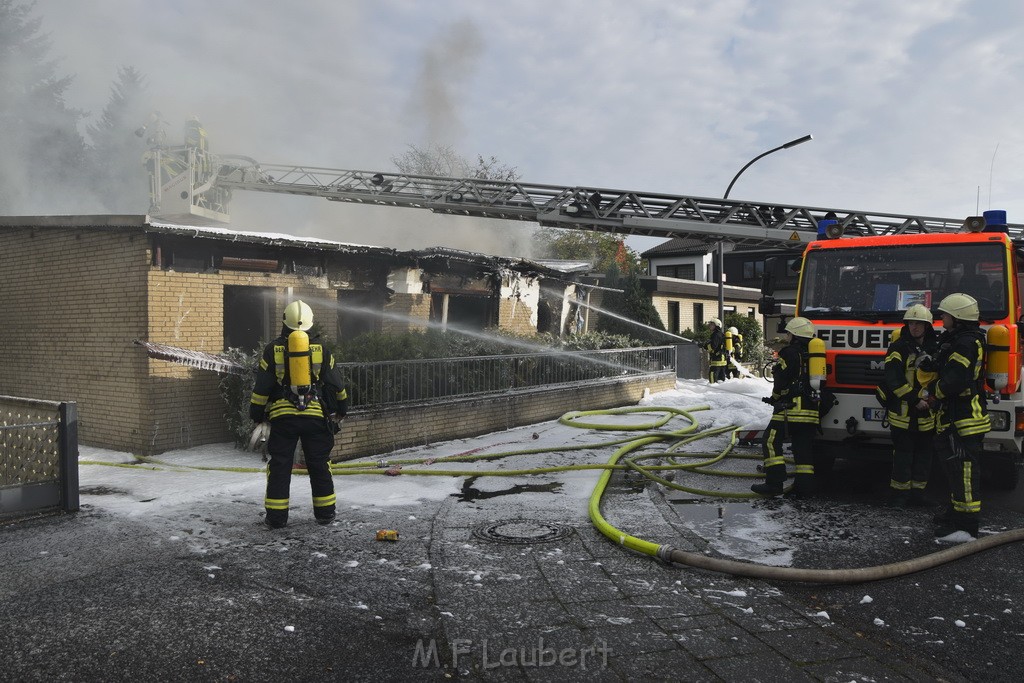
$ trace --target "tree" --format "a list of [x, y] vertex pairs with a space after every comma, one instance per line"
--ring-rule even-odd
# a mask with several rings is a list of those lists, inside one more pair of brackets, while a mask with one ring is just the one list
[[0, 200], [6, 213], [41, 213], [79, 210], [86, 187], [85, 141], [76, 127], [85, 113], [67, 106], [64, 93], [74, 80], [69, 76], [58, 76], [55, 62], [49, 59], [50, 41], [40, 33], [42, 19], [32, 17], [34, 3], [25, 4], [11, 0], [0, 0]]
[[402, 173], [443, 177], [484, 179], [514, 182], [520, 178], [516, 168], [503, 164], [493, 156], [485, 158], [479, 154], [475, 163], [458, 154], [452, 146], [435, 144], [422, 148], [409, 144], [407, 150], [400, 156], [392, 157], [391, 161]]
[[613, 315], [599, 315], [596, 330], [610, 334], [622, 334], [649, 343], [658, 345], [670, 343], [672, 338], [664, 334], [659, 334], [655, 330], [664, 330], [664, 326], [648, 292], [643, 287], [638, 270], [630, 270], [621, 275], [614, 269], [605, 284], [609, 287], [623, 290], [621, 294], [617, 292], [606, 292], [602, 308]]
[[610, 274], [614, 269], [621, 273], [636, 271], [640, 271], [640, 257], [631, 249], [625, 245], [621, 236], [590, 231], [547, 228], [539, 231], [536, 236], [542, 257], [564, 260], [578, 260], [592, 263], [596, 272]]
[[88, 154], [90, 172], [89, 176], [94, 191], [107, 211], [114, 213], [142, 213], [146, 212], [147, 178], [142, 169], [142, 155], [145, 150], [145, 142], [133, 133], [145, 119], [149, 111], [144, 101], [146, 85], [144, 76], [132, 67], [124, 67], [118, 70], [117, 80], [111, 87], [110, 98], [99, 120], [87, 127], [87, 133], [92, 144]]

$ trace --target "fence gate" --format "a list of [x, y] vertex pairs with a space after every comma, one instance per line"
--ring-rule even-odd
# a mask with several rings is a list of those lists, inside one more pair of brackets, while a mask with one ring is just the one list
[[0, 517], [54, 509], [68, 512], [79, 510], [77, 408], [75, 402], [55, 402], [4, 396], [0, 396]]

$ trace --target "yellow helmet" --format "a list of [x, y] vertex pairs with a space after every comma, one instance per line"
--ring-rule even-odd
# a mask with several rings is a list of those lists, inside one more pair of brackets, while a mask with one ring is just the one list
[[710, 325], [714, 325], [721, 330], [722, 326], [722, 321], [717, 318], [712, 318], [708, 320], [708, 324]]
[[814, 327], [810, 320], [803, 317], [794, 317], [789, 321], [785, 327], [785, 331], [790, 333], [797, 337], [808, 338], [812, 338], [815, 333]]
[[912, 304], [906, 311], [903, 320], [907, 322], [914, 321], [932, 323], [933, 321], [933, 316], [928, 308], [921, 304]]
[[954, 293], [945, 297], [938, 306], [938, 310], [947, 313], [957, 320], [968, 321], [979, 321], [979, 308], [976, 299], [964, 293]]
[[311, 308], [304, 301], [298, 300], [287, 305], [284, 311], [283, 320], [286, 327], [293, 330], [298, 330], [307, 331], [313, 326], [313, 314]]

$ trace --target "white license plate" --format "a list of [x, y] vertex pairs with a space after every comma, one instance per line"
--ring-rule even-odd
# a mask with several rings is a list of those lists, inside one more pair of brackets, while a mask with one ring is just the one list
[[880, 407], [876, 408], [872, 408], [868, 407], [863, 409], [863, 416], [866, 421], [884, 421], [886, 414], [886, 410]]

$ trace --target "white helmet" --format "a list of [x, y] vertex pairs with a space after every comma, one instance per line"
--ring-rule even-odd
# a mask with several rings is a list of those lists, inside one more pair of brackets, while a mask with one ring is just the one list
[[720, 319], [716, 318], [712, 318], [708, 320], [708, 324], [710, 325], [714, 325], [718, 328], [721, 329], [722, 327], [722, 323]]
[[794, 317], [789, 321], [785, 327], [785, 331], [790, 333], [797, 337], [811, 338], [815, 335], [815, 330], [812, 322], [806, 318], [802, 317]]
[[737, 335], [739, 332], [736, 326], [731, 326], [728, 328], [728, 332], [729, 332], [733, 335]]
[[947, 313], [957, 320], [968, 321], [979, 321], [979, 309], [977, 301], [969, 295], [962, 293], [954, 293], [945, 297], [938, 306], [938, 310]]
[[922, 304], [912, 304], [906, 311], [903, 320], [907, 322], [914, 321], [932, 323], [933, 321], [933, 316], [930, 310]]
[[313, 315], [312, 310], [304, 301], [298, 300], [287, 305], [284, 311], [283, 318], [284, 325], [290, 329], [295, 330], [307, 331], [313, 326]]

